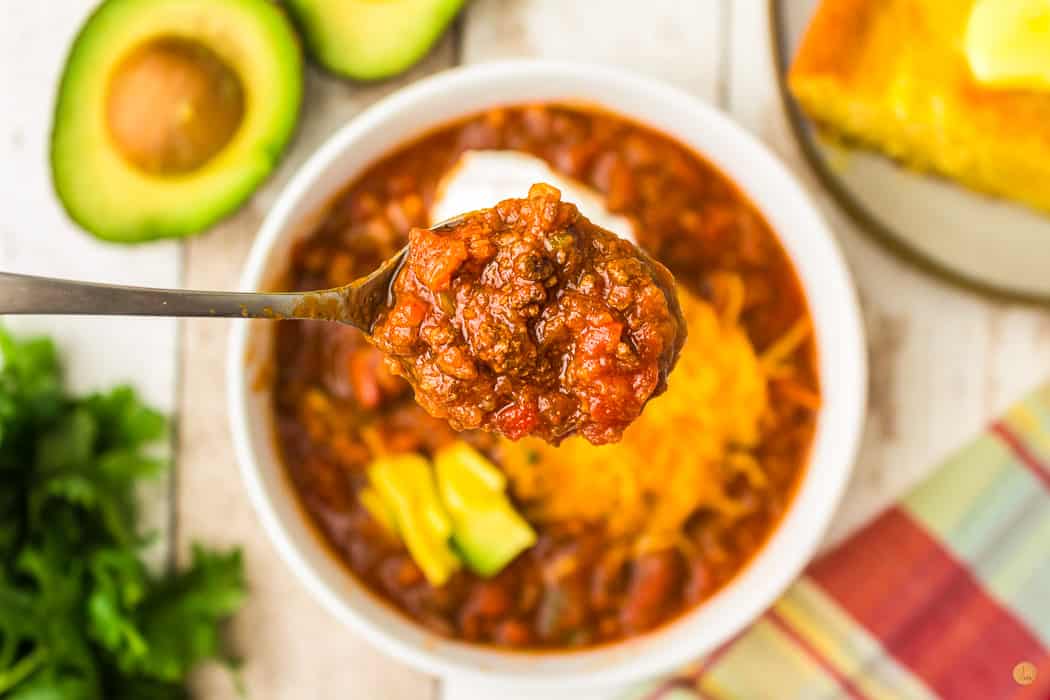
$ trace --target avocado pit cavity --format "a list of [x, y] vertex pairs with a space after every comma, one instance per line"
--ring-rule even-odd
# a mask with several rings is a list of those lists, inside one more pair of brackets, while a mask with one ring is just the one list
[[116, 148], [127, 161], [145, 173], [161, 176], [181, 175], [199, 169], [219, 153], [233, 138], [243, 119], [245, 108], [244, 90], [239, 76], [221, 57], [201, 43], [178, 37], [161, 37], [141, 45], [120, 61], [110, 79], [105, 107], [107, 127]]

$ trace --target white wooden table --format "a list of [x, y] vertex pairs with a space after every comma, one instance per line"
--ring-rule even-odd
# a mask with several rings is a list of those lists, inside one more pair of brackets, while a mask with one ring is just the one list
[[[817, 194], [817, 189], [793, 143], [779, 104], [769, 48], [765, 0], [475, 0], [440, 46], [407, 76], [381, 85], [351, 85], [310, 71], [304, 119], [294, 147], [276, 175], [238, 215], [191, 242], [123, 248], [98, 243], [76, 230], [63, 216], [51, 192], [45, 154], [54, 87], [70, 39], [94, 3], [90, 0], [51, 0], [45, 3], [8, 3], [0, 31], [0, 269], [138, 284], [233, 288], [255, 230], [283, 183], [320, 142], [367, 104], [403, 84], [454, 64], [527, 56], [576, 59], [621, 65], [675, 84], [726, 110], [779, 153]], [[445, 697], [451, 700], [514, 696], [513, 689], [476, 688], [438, 682], [384, 658], [335, 622], [299, 586], [260, 531], [237, 474], [227, 429], [223, 364], [228, 321], [22, 319], [11, 326], [46, 330], [60, 338], [77, 388], [104, 386], [123, 379], [135, 382], [156, 405], [175, 411], [178, 424], [175, 474], [155, 489], [152, 521], [166, 533], [170, 553], [182, 557], [192, 539], [245, 546], [253, 595], [232, 631], [247, 661], [244, 677], [254, 699], [389, 698], [393, 700]], [[830, 539], [840, 538], [892, 500], [1009, 403], [1050, 375], [1050, 313], [988, 302], [918, 275], [871, 243], [818, 193], [850, 262], [865, 308], [872, 366], [871, 405], [861, 457]], [[234, 698], [237, 694], [223, 674], [204, 672], [198, 680], [202, 698]]]

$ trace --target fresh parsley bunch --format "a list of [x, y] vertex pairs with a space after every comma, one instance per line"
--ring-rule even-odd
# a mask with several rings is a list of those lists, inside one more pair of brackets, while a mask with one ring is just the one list
[[164, 700], [189, 697], [184, 680], [195, 664], [212, 657], [230, 660], [221, 643], [220, 623], [238, 609], [246, 592], [240, 552], [219, 553], [196, 547], [188, 570], [157, 576], [148, 570], [139, 556], [146, 539], [137, 531], [136, 484], [162, 471], [167, 465], [145, 449], [167, 433], [165, 417], [141, 403], [132, 389], [123, 386], [106, 393], [74, 398], [65, 393], [55, 346], [46, 338], [19, 340], [0, 329], [0, 570], [0, 697], [15, 700]]

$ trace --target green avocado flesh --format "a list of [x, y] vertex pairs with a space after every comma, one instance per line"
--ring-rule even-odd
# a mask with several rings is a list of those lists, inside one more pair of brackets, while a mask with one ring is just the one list
[[527, 523], [508, 503], [504, 502], [454, 520], [453, 542], [469, 568], [483, 577], [490, 577], [500, 572], [520, 553], [535, 544], [536, 536]]
[[467, 566], [481, 576], [490, 577], [499, 572], [519, 554], [536, 542], [536, 535], [531, 526], [515, 509], [505, 493], [506, 481], [502, 473], [483, 456], [465, 443], [457, 442], [438, 451], [434, 458], [438, 487], [452, 521], [452, 540]]
[[94, 12], [75, 39], [61, 79], [54, 116], [50, 155], [55, 191], [71, 218], [91, 233], [106, 240], [128, 243], [193, 234], [210, 226], [239, 207], [270, 174], [293, 133], [303, 95], [302, 57], [297, 37], [283, 12], [268, 0], [107, 0]]
[[374, 80], [389, 77], [406, 70], [426, 54], [462, 6], [464, 0], [286, 0], [286, 5], [302, 29], [309, 51], [325, 68], [339, 75], [360, 80]]

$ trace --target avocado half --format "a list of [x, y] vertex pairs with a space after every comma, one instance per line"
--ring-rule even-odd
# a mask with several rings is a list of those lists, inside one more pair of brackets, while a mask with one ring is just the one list
[[242, 204], [273, 169], [293, 133], [303, 96], [302, 58], [297, 38], [283, 11], [267, 0], [107, 0], [94, 12], [74, 41], [60, 84], [54, 118], [50, 153], [54, 188], [70, 216], [91, 233], [110, 241], [131, 242], [188, 235], [207, 228]]
[[423, 57], [441, 35], [462, 6], [463, 0], [285, 0], [286, 5], [301, 29], [311, 55], [327, 69], [339, 75], [359, 80], [376, 80], [392, 76], [406, 70]]

